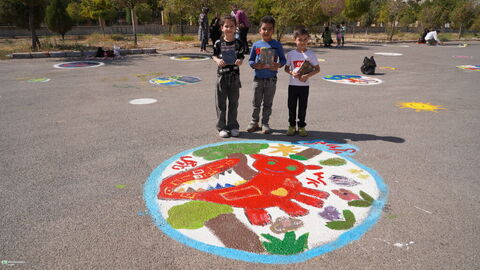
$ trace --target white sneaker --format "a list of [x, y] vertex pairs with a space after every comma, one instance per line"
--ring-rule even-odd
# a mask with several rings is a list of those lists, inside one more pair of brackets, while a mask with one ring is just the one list
[[240, 134], [238, 129], [232, 129], [230, 132], [231, 136], [234, 137], [238, 137]]
[[219, 133], [219, 137], [223, 138], [227, 138], [231, 136], [230, 135], [228, 131], [226, 130], [221, 130]]

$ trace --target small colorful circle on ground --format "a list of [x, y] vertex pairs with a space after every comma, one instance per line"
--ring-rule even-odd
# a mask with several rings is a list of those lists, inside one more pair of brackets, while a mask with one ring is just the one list
[[388, 70], [397, 70], [397, 68], [393, 67], [379, 67], [379, 69]]
[[379, 79], [365, 76], [355, 75], [328, 75], [321, 78], [325, 80], [336, 83], [355, 85], [376, 85], [382, 83], [383, 81]]
[[93, 61], [75, 61], [73, 62], [67, 62], [54, 65], [55, 68], [67, 69], [84, 68], [89, 68], [103, 66], [104, 64], [103, 62]]
[[457, 68], [468, 70], [476, 71], [480, 71], [480, 65], [460, 65], [462, 66], [457, 66]]
[[387, 188], [379, 175], [373, 170], [349, 158], [359, 150], [355, 146], [318, 140], [292, 143], [291, 142], [257, 141], [246, 141], [224, 142], [198, 147], [175, 155], [158, 166], [151, 174], [144, 186], [144, 199], [155, 224], [167, 235], [184, 244], [202, 251], [234, 259], [263, 263], [292, 263], [305, 261], [344, 246], [359, 238], [378, 221], [387, 196]]
[[157, 77], [149, 81], [150, 83], [161, 86], [178, 86], [196, 83], [201, 81], [201, 79], [197, 77], [189, 76], [177, 75], [173, 75], [175, 76], [161, 77]]
[[27, 80], [27, 82], [34, 83], [42, 82], [46, 82], [50, 81], [50, 78], [35, 78]]
[[404, 54], [400, 53], [384, 52], [375, 52], [377, 53], [373, 53], [377, 55], [388, 56], [401, 56]]
[[171, 56], [170, 59], [180, 61], [202, 61], [210, 59], [210, 56], [199, 54], [185, 54], [183, 55], [179, 55]]
[[130, 101], [129, 103], [133, 105], [143, 105], [152, 104], [157, 102], [157, 100], [152, 98], [143, 98], [139, 99], [135, 99]]

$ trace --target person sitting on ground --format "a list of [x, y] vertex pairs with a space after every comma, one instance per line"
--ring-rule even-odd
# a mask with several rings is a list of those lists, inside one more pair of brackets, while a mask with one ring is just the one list
[[428, 46], [429, 45], [438, 45], [443, 43], [438, 39], [438, 32], [439, 34], [440, 30], [434, 30], [429, 32], [428, 32], [426, 36], [425, 35], [425, 40]]
[[332, 38], [331, 37], [331, 33], [329, 27], [327, 27], [329, 26], [325, 27], [325, 31], [322, 34], [323, 42], [325, 47], [331, 47], [331, 45], [333, 42]]
[[422, 35], [419, 39], [417, 43], [421, 44], [425, 44], [426, 42], [425, 38], [428, 33], [430, 32], [429, 29], [425, 29]]

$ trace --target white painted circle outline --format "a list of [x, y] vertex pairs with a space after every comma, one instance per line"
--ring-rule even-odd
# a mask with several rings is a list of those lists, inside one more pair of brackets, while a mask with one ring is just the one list
[[401, 53], [384, 52], [383, 52], [377, 52], [373, 54], [384, 56], [403, 56], [403, 54]]
[[[344, 74], [342, 75], [338, 74], [334, 74], [336, 75], [331, 75], [323, 76], [322, 78], [323, 80], [339, 84], [353, 85], [364, 86], [373, 86], [378, 85], [383, 83], [383, 80], [376, 78], [366, 76], [358, 75]], [[371, 79], [375, 81], [377, 81], [377, 83], [367, 84], [349, 83], [345, 81], [343, 80], [345, 79], [339, 80], [334, 80], [326, 78], [324, 78], [328, 76], [358, 76], [362, 78], [363, 79], [368, 78], [366, 79]]]
[[129, 103], [133, 105], [146, 105], [153, 104], [157, 102], [158, 102], [158, 100], [151, 98], [140, 98], [138, 99], [129, 100], [131, 101]]
[[[64, 69], [76, 69], [89, 68], [93, 68], [103, 66], [105, 65], [105, 63], [96, 61], [90, 61], [86, 60], [88, 61], [77, 61], [65, 62], [57, 64], [54, 65], [55, 68]], [[65, 64], [76, 63], [79, 62], [94, 62], [98, 64], [94, 66], [76, 67], [61, 67], [61, 65]]]

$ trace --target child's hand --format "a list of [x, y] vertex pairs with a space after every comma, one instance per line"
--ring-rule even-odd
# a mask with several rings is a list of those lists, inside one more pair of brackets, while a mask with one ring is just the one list
[[217, 63], [219, 67], [223, 67], [227, 65], [226, 64], [223, 59], [219, 59], [221, 60], [217, 62]]
[[304, 82], [306, 82], [308, 79], [309, 78], [307, 74], [303, 75], [302, 75], [298, 77], [299, 81]]
[[280, 64], [278, 63], [272, 63], [269, 67], [269, 69], [273, 71], [277, 71], [278, 69], [279, 67], [280, 69]]
[[235, 65], [239, 66], [243, 63], [243, 59], [238, 59], [235, 61]]
[[251, 66], [255, 69], [264, 69], [265, 67], [265, 65], [260, 63], [256, 63]]
[[291, 71], [291, 75], [295, 78], [300, 79], [300, 75], [301, 76], [298, 72], [293, 71], [292, 73]]

